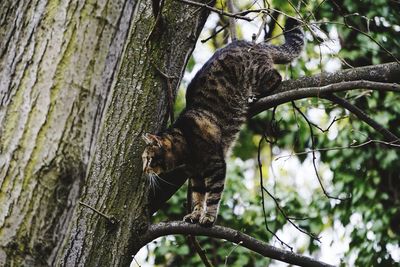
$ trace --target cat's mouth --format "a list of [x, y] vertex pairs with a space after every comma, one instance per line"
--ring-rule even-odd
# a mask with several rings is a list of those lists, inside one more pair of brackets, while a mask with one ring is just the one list
[[163, 171], [159, 168], [156, 168], [146, 167], [145, 166], [144, 171], [147, 175], [157, 175], [157, 176], [161, 174], [162, 172]]

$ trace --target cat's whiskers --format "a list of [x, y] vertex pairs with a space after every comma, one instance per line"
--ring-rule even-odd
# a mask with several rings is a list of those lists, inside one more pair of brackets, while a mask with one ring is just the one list
[[155, 193], [155, 183], [154, 179], [155, 180], [153, 175], [151, 174], [153, 173], [147, 173], [147, 176], [149, 181], [149, 185], [150, 189], [154, 191]]
[[150, 189], [153, 189], [154, 191], [153, 186], [151, 174], [147, 173], [148, 181], [149, 181], [149, 185]]
[[159, 181], [158, 182], [157, 177], [158, 175], [156, 173], [152, 172], [150, 173], [151, 177], [151, 178], [153, 182], [154, 186], [160, 189], [161, 189], [161, 187]]
[[168, 184], [174, 186], [179, 186], [177, 185], [167, 181], [159, 176], [158, 174], [154, 173], [155, 177]]

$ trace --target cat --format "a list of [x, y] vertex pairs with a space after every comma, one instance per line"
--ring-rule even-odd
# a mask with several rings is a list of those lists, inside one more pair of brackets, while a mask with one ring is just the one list
[[281, 76], [273, 67], [273, 63], [284, 64], [289, 63], [301, 53], [304, 43], [304, 37], [299, 21], [289, 18], [286, 23], [284, 33], [285, 43], [280, 46], [236, 40], [216, 52], [205, 64], [192, 80], [187, 89], [186, 96], [186, 106], [172, 126], [159, 134], [144, 134], [146, 147], [142, 155], [143, 163], [143, 171], [153, 178], [180, 165], [185, 164], [190, 174], [192, 197], [192, 212], [183, 217], [185, 222], [198, 223], [203, 226], [210, 226], [215, 223], [224, 186], [226, 171], [225, 159], [237, 136], [245, 120], [252, 99], [262, 97], [274, 90], [281, 82]]

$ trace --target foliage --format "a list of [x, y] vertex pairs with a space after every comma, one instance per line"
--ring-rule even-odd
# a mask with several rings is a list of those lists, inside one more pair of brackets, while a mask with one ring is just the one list
[[[218, 223], [243, 231], [256, 238], [270, 242], [276, 246], [282, 245], [265, 229], [257, 161], [257, 149], [259, 141], [265, 133], [270, 143], [264, 143], [260, 154], [263, 164], [264, 184], [288, 216], [307, 219], [293, 221], [307, 231], [321, 236], [321, 244], [290, 226], [271, 198], [266, 196], [265, 203], [267, 226], [298, 252], [316, 256], [326, 246], [339, 256], [328, 259], [335, 260], [340, 258], [342, 266], [393, 266], [399, 259], [391, 251], [399, 245], [400, 225], [400, 196], [399, 173], [400, 165], [398, 149], [373, 143], [357, 148], [336, 149], [317, 153], [317, 169], [326, 190], [333, 196], [350, 196], [349, 200], [339, 201], [325, 197], [312, 166], [312, 153], [276, 159], [283, 155], [310, 150], [312, 143], [309, 126], [300, 113], [290, 103], [277, 107], [276, 112], [268, 111], [252, 119], [244, 128], [229, 160], [226, 189], [223, 196]], [[288, 70], [283, 66], [279, 67], [282, 73], [294, 78], [326, 71], [394, 61], [393, 55], [399, 58], [400, 6], [397, 1], [364, 1], [335, 0], [302, 2], [298, 11], [308, 23], [307, 34], [308, 43], [302, 58]], [[340, 118], [325, 133], [313, 126], [314, 142], [317, 148], [345, 147], [351, 144], [360, 144], [368, 140], [383, 140], [382, 136], [348, 112], [326, 101], [318, 99], [296, 100], [296, 106], [314, 123], [324, 129], [328, 127], [334, 118]], [[354, 91], [342, 95], [399, 137], [400, 94]], [[200, 244], [215, 265], [222, 266], [228, 255], [227, 266], [267, 266], [271, 261], [228, 242], [198, 237]], [[155, 257], [156, 264], [166, 266], [202, 266], [200, 259], [194, 250], [190, 249], [185, 238], [178, 236], [173, 238], [163, 238], [149, 257]], [[184, 186], [154, 218], [155, 221], [181, 219], [185, 213], [186, 190]], [[296, 15], [297, 2], [272, 1], [269, 5], [291, 15]], [[227, 32], [215, 36], [207, 45], [213, 48], [218, 47], [226, 42]], [[216, 23], [202, 33], [206, 38], [213, 32], [213, 28], [226, 23], [228, 18], [220, 16]], [[338, 243], [342, 248], [335, 252], [327, 240]], [[190, 70], [195, 69], [196, 60], [193, 56], [189, 64]], [[272, 34], [279, 34], [279, 26]], [[183, 99], [178, 99], [181, 108]], [[283, 21], [280, 15], [279, 22]]]

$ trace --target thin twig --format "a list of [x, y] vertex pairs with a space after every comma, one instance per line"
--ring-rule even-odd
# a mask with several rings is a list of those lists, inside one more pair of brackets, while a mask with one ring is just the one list
[[278, 20], [279, 13], [275, 11], [272, 12], [268, 14], [271, 19], [268, 25], [268, 31], [267, 33], [266, 28], [264, 25], [265, 33], [264, 40], [265, 42], [270, 38], [272, 37], [272, 34], [274, 30], [275, 26], [275, 25], [279, 25]]
[[398, 141], [390, 142], [372, 139], [367, 141], [357, 144], [357, 141], [353, 140], [354, 141], [350, 144], [346, 146], [341, 146], [326, 148], [316, 148], [316, 149], [299, 152], [295, 152], [290, 154], [277, 157], [274, 160], [276, 161], [285, 158], [289, 158], [293, 156], [297, 156], [309, 154], [315, 152], [324, 152], [328, 151], [341, 150], [359, 148], [366, 146], [370, 144], [380, 144], [390, 146], [396, 148], [400, 148], [400, 144], [393, 144]]
[[308, 20], [312, 15], [315, 19], [314, 13], [319, 10], [322, 5], [327, 1], [325, 0], [323, 0], [323, 2], [322, 0], [314, 10], [310, 11], [310, 14], [303, 20], [308, 21]]
[[267, 15], [269, 15], [265, 12], [261, 12], [263, 13], [262, 18], [262, 24], [261, 24], [257, 33], [255, 36], [253, 41], [256, 41], [259, 37], [261, 34], [263, 29], [264, 29], [267, 22]]
[[325, 189], [324, 184], [323, 186], [322, 180], [319, 174], [316, 162], [315, 147], [315, 143], [313, 129], [312, 125], [306, 115], [295, 105], [294, 101], [290, 102], [296, 110], [304, 119], [308, 125], [309, 126], [312, 151], [312, 157], [313, 155], [312, 161], [315, 173], [318, 180], [321, 188], [326, 197], [330, 198], [331, 199], [339, 200], [341, 201], [350, 199], [348, 198], [350, 197], [343, 198], [331, 196]]
[[329, 124], [327, 128], [324, 129], [322, 128], [318, 125], [310, 121], [311, 125], [312, 125], [323, 133], [328, 132], [330, 129], [334, 124], [336, 122], [343, 119], [349, 117], [347, 116], [342, 116], [344, 117], [340, 117], [338, 118], [334, 117], [330, 124]]
[[236, 15], [246, 15], [252, 13], [270, 12], [273, 11], [279, 14], [281, 14], [288, 18], [292, 18], [297, 20], [298, 19], [288, 14], [277, 9], [271, 8], [261, 8], [259, 9], [247, 10], [236, 13]]
[[399, 64], [400, 64], [400, 60], [397, 58], [387, 49], [379, 42], [368, 33], [366, 33], [363, 31], [349, 24], [347, 20], [347, 17], [351, 16], [353, 14], [345, 14], [342, 12], [342, 8], [334, 1], [331, 2], [337, 7], [343, 18], [344, 22], [344, 23], [337, 22], [334, 24], [342, 25], [346, 27], [351, 30], [353, 30], [367, 37], [372, 41], [375, 43], [388, 54]]
[[196, 2], [189, 0], [177, 0], [180, 2], [195, 6], [202, 7], [222, 15], [238, 19], [240, 19], [248, 21], [252, 21], [252, 19], [241, 15], [239, 14], [234, 14], [218, 9], [213, 7], [206, 4]]
[[205, 266], [207, 267], [211, 267], [213, 266], [211, 262], [208, 258], [206, 254], [205, 255], [205, 250], [203, 250], [201, 246], [195, 236], [191, 235], [188, 235], [188, 239], [191, 243], [197, 253]]
[[107, 219], [110, 224], [114, 225], [118, 223], [120, 221], [113, 216], [110, 216], [105, 214], [91, 206], [83, 202], [79, 201], [78, 203], [90, 209], [96, 213], [100, 215], [106, 219]]
[[257, 160], [258, 158], [258, 163], [260, 178], [260, 185], [262, 200], [262, 207], [264, 219], [264, 222], [266, 230], [274, 236], [281, 244], [286, 246], [287, 247], [292, 251], [293, 251], [293, 247], [292, 247], [279, 238], [273, 231], [269, 229], [268, 225], [266, 212], [265, 207], [265, 198], [264, 193], [263, 176], [262, 170], [261, 153], [261, 146], [263, 139], [262, 137], [258, 145], [258, 153]]
[[378, 132], [382, 134], [386, 140], [386, 141], [393, 142], [399, 142], [400, 140], [396, 135], [374, 120], [370, 117], [362, 110], [356, 106], [352, 104], [346, 100], [337, 96], [333, 94], [329, 94], [320, 96], [345, 108], [354, 114], [360, 119], [365, 122], [373, 128]]
[[142, 267], [141, 266], [137, 261], [134, 255], [132, 255], [132, 257], [134, 261], [137, 265], [138, 267]]
[[241, 241], [235, 245], [228, 254], [225, 258], [224, 266], [227, 266], [227, 262], [229, 257], [234, 250], [244, 242]]
[[[264, 187], [262, 189], [273, 199], [279, 211], [285, 218], [289, 223], [299, 231], [307, 235], [312, 239], [317, 241], [320, 242], [320, 237], [319, 237], [314, 234], [307, 231], [303, 229], [297, 225], [292, 221], [292, 217], [287, 216], [283, 209], [280, 207], [279, 203], [275, 197]], [[295, 220], [304, 220], [304, 218], [299, 218], [301, 219], [296, 218]]]
[[205, 39], [201, 40], [202, 43], [204, 43], [215, 37], [215, 36], [224, 30], [229, 26], [229, 22], [228, 24], [223, 25], [221, 28], [216, 31], [211, 35]]
[[[258, 150], [258, 161], [260, 176], [260, 184], [262, 192], [262, 203], [264, 208], [264, 196], [263, 192], [265, 191], [273, 200], [278, 210], [291, 225], [301, 232], [307, 235], [314, 240], [319, 241], [320, 243], [320, 238], [314, 234], [310, 233], [296, 225], [292, 220], [292, 217], [289, 217], [280, 206], [278, 201], [266, 188], [263, 184], [262, 168], [262, 164], [261, 160], [260, 155], [261, 150], [260, 149], [262, 142], [263, 139], [267, 140], [268, 143], [268, 141], [265, 136], [263, 136], [265, 137], [260, 139]], [[264, 220], [266, 220], [265, 213], [264, 211]], [[305, 218], [297, 219], [296, 217], [296, 220], [302, 220]], [[277, 239], [282, 242], [279, 238]], [[284, 244], [288, 246], [285, 242]]]
[[189, 0], [177, 0], [177, 1], [191, 5], [192, 5], [205, 8], [211, 11], [219, 14], [237, 19], [241, 19], [250, 22], [254, 20], [254, 18], [251, 18], [245, 17], [245, 15], [253, 13], [269, 12], [273, 11], [277, 13], [281, 14], [289, 18], [297, 19], [295, 17], [291, 16], [286, 13], [276, 9], [272, 8], [263, 8], [243, 11], [232, 14], [232, 13], [221, 10], [213, 7], [206, 4], [196, 2]]

